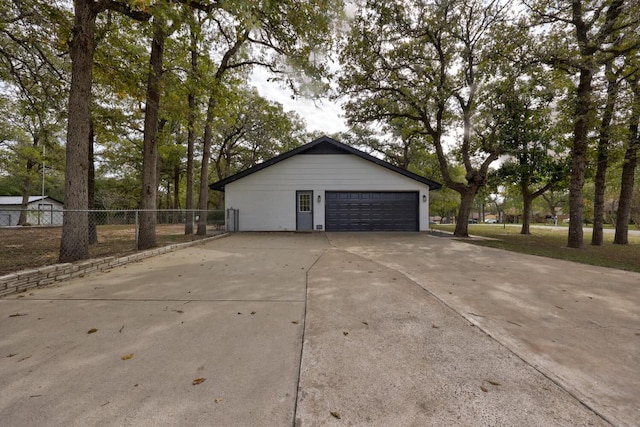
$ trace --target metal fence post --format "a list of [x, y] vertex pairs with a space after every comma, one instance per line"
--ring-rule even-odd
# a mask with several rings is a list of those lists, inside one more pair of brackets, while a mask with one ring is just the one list
[[135, 250], [138, 251], [139, 247], [139, 217], [138, 215], [139, 211], [137, 210], [135, 210]]

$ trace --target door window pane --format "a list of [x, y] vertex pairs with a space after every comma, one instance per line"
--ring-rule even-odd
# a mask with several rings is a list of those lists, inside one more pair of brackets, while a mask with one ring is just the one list
[[299, 202], [298, 204], [300, 213], [301, 212], [311, 212], [311, 195], [309, 194], [299, 194]]

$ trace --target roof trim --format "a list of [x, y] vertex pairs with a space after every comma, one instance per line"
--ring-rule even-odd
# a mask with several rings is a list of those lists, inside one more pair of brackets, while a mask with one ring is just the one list
[[[21, 204], [22, 196], [0, 196], [0, 205], [10, 206], [19, 205]], [[61, 201], [56, 199], [50, 196], [43, 196], [29, 196], [28, 204], [43, 200], [48, 199], [52, 200], [63, 205], [65, 204]], [[19, 200], [19, 203], [6, 203], [10, 199], [14, 199]]]
[[280, 162], [296, 155], [304, 153], [321, 144], [329, 144], [346, 154], [352, 154], [409, 178], [427, 185], [433, 190], [437, 190], [443, 186], [439, 183], [431, 180], [403, 169], [340, 142], [326, 136], [321, 137], [306, 144], [272, 158], [245, 170], [209, 185], [209, 188], [213, 190], [224, 191], [226, 185]]

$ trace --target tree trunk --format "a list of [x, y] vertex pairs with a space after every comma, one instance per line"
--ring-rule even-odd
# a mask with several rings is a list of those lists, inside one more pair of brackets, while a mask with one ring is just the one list
[[[17, 225], [23, 226], [27, 224], [27, 213], [29, 197], [30, 187], [30, 180], [25, 179], [23, 183], [23, 191], [21, 204], [21, 208]], [[27, 181], [29, 181], [29, 185], [27, 187]]]
[[454, 236], [459, 237], [469, 237], [468, 230], [468, 224], [473, 204], [478, 188], [472, 187], [468, 187], [468, 189], [465, 193], [461, 192], [461, 199], [456, 222], [456, 226], [454, 230]]
[[208, 103], [203, 145], [203, 153], [201, 165], [199, 201], [199, 216], [197, 230], [197, 235], [206, 236], [207, 214], [209, 197], [208, 176], [209, 163], [211, 155], [212, 135], [213, 118], [215, 99], [213, 95], [210, 95]]
[[[88, 174], [88, 208], [92, 210], [95, 209], [95, 176], [94, 153], [94, 133], [93, 120], [90, 125], [90, 134], [88, 146], [88, 167], [89, 165]], [[97, 217], [96, 212], [89, 212], [88, 234], [89, 244], [93, 244], [97, 243]]]
[[589, 117], [591, 102], [591, 87], [593, 72], [588, 65], [580, 70], [580, 74], [576, 97], [576, 103], [574, 119], [574, 137], [571, 155], [572, 157], [569, 201], [570, 215], [570, 220], [568, 236], [568, 247], [573, 248], [582, 248], [584, 243], [583, 240], [583, 189], [585, 178], [585, 172], [588, 141], [587, 137], [589, 126]]
[[197, 60], [198, 56], [197, 47], [197, 36], [194, 28], [190, 28], [191, 48], [191, 78], [188, 97], [188, 122], [187, 145], [187, 153], [186, 178], [187, 182], [186, 189], [186, 203], [185, 234], [189, 235], [193, 234], [193, 227], [194, 217], [193, 213], [194, 205], [193, 196], [194, 190], [193, 186], [194, 176], [194, 157], [195, 135], [196, 107], [196, 98], [194, 85], [197, 79]]
[[193, 93], [190, 93], [188, 99], [189, 104], [188, 123], [187, 148], [186, 182], [186, 203], [185, 207], [186, 211], [185, 226], [185, 234], [189, 235], [193, 234], [193, 227], [194, 217], [193, 213], [194, 205], [193, 195], [194, 191], [193, 185], [194, 179], [194, 157], [195, 135], [195, 97]]
[[520, 234], [525, 235], [530, 235], [530, 225], [531, 217], [532, 203], [534, 199], [528, 188], [523, 188], [522, 191], [523, 202], [522, 225]]
[[188, 124], [187, 147], [186, 186], [186, 203], [185, 234], [189, 235], [193, 234], [194, 213], [193, 215], [194, 203], [193, 197], [194, 191], [194, 157], [195, 135], [195, 97], [192, 92], [189, 95], [189, 111]]
[[614, 244], [628, 245], [628, 231], [631, 209], [635, 176], [635, 172], [637, 165], [637, 157], [640, 146], [640, 136], [638, 133], [640, 118], [640, 87], [638, 84], [638, 76], [631, 83], [634, 95], [633, 100], [632, 114], [629, 120], [629, 128], [628, 143], [623, 165], [621, 183], [619, 202], [617, 213]]
[[607, 94], [605, 108], [602, 115], [597, 151], [597, 167], [595, 179], [594, 214], [594, 220], [591, 244], [600, 247], [603, 243], [603, 227], [604, 223], [605, 209], [606, 173], [608, 166], [608, 147], [610, 142], [611, 126], [612, 119], [619, 86], [616, 76], [612, 72], [612, 63], [607, 63], [605, 73], [608, 77]]
[[59, 262], [64, 263], [88, 258], [88, 217], [86, 212], [88, 201], [88, 144], [90, 132], [91, 114], [90, 113], [95, 24], [96, 14], [92, 8], [93, 2], [89, 0], [76, 0], [74, 24], [70, 46], [70, 55], [72, 63], [70, 93], [69, 97], [66, 151], [65, 186], [64, 198], [65, 208], [59, 257]]
[[28, 218], [27, 211], [29, 203], [29, 198], [31, 194], [32, 183], [31, 176], [31, 172], [35, 166], [35, 162], [29, 157], [26, 164], [26, 174], [23, 180], [21, 190], [22, 192], [21, 209], [17, 226], [18, 225], [23, 226], [28, 223]]
[[158, 134], [160, 98], [164, 45], [165, 41], [164, 21], [155, 17], [154, 22], [154, 33], [151, 51], [146, 100], [143, 145], [143, 161], [142, 188], [140, 204], [141, 211], [139, 217], [140, 222], [138, 248], [143, 249], [157, 247], [156, 234], [156, 218], [158, 178], [157, 167], [158, 163]]
[[174, 179], [173, 186], [174, 184], [173, 193], [173, 207], [174, 211], [173, 215], [174, 219], [173, 223], [179, 223], [179, 218], [180, 214], [178, 211], [180, 208], [179, 193], [180, 195], [180, 166], [176, 165], [174, 168]]

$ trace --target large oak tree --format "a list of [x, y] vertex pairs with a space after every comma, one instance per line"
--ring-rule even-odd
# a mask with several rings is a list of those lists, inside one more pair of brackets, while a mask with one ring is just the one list
[[[454, 235], [468, 236], [468, 221], [475, 196], [486, 181], [489, 165], [499, 157], [501, 151], [490, 128], [481, 129], [476, 126], [477, 113], [482, 107], [482, 99], [478, 95], [483, 85], [492, 78], [486, 65], [500, 58], [500, 51], [512, 48], [507, 37], [496, 40], [496, 35], [507, 30], [507, 1], [451, 0], [405, 2], [400, 0], [380, 2], [371, 0], [361, 2], [348, 34], [341, 56], [342, 68], [340, 83], [342, 92], [350, 96], [346, 107], [348, 119], [353, 123], [368, 122], [388, 123], [400, 119], [413, 122], [416, 130], [430, 141], [436, 152], [445, 186], [459, 193], [461, 198]], [[451, 172], [452, 166], [446, 148], [452, 149], [452, 154], [465, 167], [464, 181], [455, 180]]]

